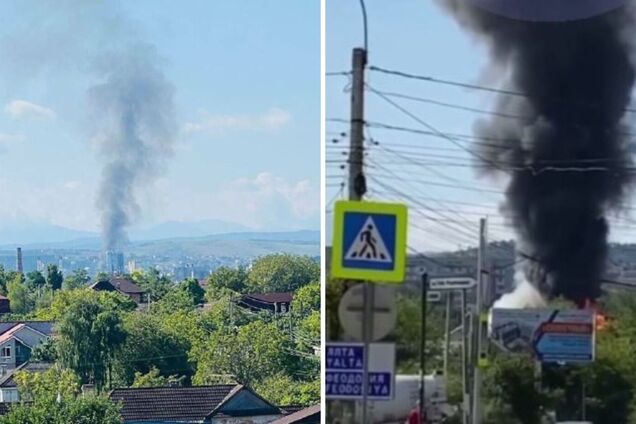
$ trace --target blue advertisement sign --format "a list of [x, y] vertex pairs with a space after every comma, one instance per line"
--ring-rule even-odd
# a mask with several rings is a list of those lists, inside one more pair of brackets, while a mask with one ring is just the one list
[[594, 361], [595, 351], [595, 339], [596, 319], [595, 312], [591, 310], [566, 310], [532, 309], [519, 310], [494, 308], [492, 312], [491, 323], [491, 340], [503, 350], [512, 353], [532, 353], [540, 362], [554, 362], [577, 363]]

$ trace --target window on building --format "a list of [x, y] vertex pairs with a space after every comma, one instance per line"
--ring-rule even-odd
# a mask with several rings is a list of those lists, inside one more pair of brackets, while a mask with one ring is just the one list
[[10, 357], [11, 355], [11, 347], [2, 347], [4, 348], [0, 349], [0, 356], [3, 357]]

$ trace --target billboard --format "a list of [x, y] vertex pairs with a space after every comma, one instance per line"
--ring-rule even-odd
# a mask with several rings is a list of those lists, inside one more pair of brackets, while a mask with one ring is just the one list
[[595, 312], [591, 310], [522, 309], [502, 309], [494, 308], [491, 313], [490, 336], [493, 343], [503, 350], [512, 353], [531, 353], [542, 362], [576, 363], [593, 361], [595, 350]]

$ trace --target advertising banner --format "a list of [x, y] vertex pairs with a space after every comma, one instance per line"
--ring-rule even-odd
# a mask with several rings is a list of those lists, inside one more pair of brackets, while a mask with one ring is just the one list
[[494, 308], [492, 312], [490, 326], [490, 336], [492, 341], [503, 350], [512, 353], [532, 353], [542, 362], [577, 363], [594, 361], [595, 348], [595, 312], [591, 310], [520, 309], [500, 309]]

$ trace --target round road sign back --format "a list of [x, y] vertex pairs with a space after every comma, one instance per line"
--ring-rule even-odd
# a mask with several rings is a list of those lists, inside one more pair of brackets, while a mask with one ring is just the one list
[[[395, 327], [397, 318], [396, 297], [394, 286], [376, 285], [374, 287], [375, 291], [373, 313], [373, 328], [372, 341], [380, 340], [388, 335]], [[338, 311], [340, 323], [346, 334], [355, 340], [363, 341], [364, 284], [358, 284], [347, 291], [340, 300]]]

